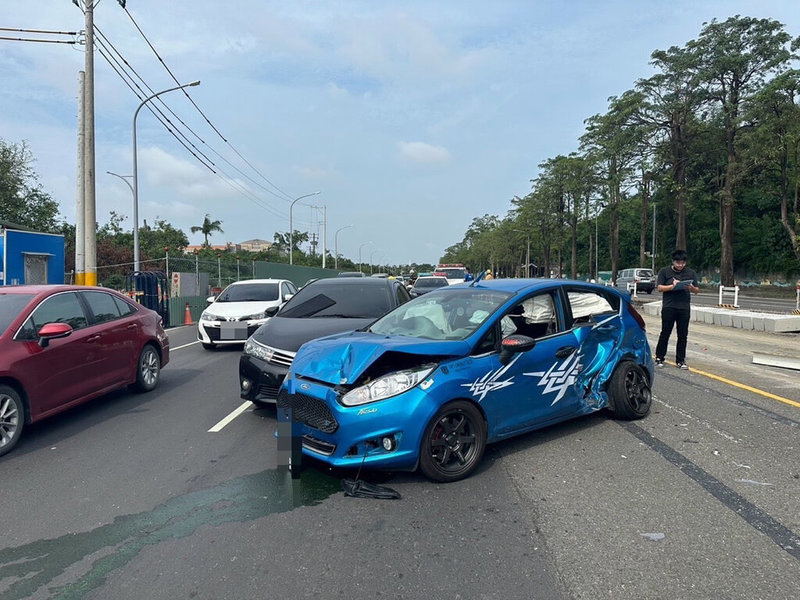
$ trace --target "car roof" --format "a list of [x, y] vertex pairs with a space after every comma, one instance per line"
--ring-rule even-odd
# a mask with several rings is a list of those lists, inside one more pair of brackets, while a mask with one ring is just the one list
[[53, 293], [61, 291], [83, 291], [92, 290], [115, 291], [110, 288], [95, 286], [87, 286], [64, 284], [45, 284], [40, 285], [27, 285], [5, 286], [0, 286], [0, 293], [23, 294], [36, 294]]
[[389, 285], [393, 282], [399, 280], [394, 280], [386, 278], [360, 277], [330, 277], [315, 280], [303, 287], [313, 287], [351, 285], [357, 285], [361, 286], [368, 285], [384, 286]]
[[524, 291], [532, 291], [540, 288], [570, 286], [576, 286], [584, 288], [599, 289], [608, 291], [614, 289], [598, 284], [594, 284], [579, 280], [563, 279], [537, 278], [503, 278], [501, 279], [481, 280], [477, 282], [470, 282], [458, 283], [448, 286], [448, 289], [472, 287], [482, 289], [488, 289], [516, 293]]
[[252, 279], [248, 280], [241, 280], [234, 282], [228, 285], [247, 284], [259, 284], [280, 283], [288, 280], [284, 279]]

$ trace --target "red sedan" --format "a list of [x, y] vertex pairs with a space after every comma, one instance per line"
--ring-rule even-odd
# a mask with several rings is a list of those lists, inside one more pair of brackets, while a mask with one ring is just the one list
[[126, 385], [144, 393], [157, 387], [161, 368], [169, 362], [169, 342], [158, 314], [109, 289], [66, 285], [0, 287], [0, 457], [13, 448], [27, 425]]

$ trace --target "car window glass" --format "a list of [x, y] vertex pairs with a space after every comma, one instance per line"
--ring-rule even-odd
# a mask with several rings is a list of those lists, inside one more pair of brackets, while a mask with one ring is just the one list
[[578, 324], [590, 322], [593, 315], [614, 312], [616, 310], [606, 296], [590, 291], [568, 291], [567, 295], [572, 313], [573, 323]]
[[25, 339], [36, 339], [39, 329], [47, 323], [67, 323], [74, 329], [86, 328], [87, 320], [76, 293], [69, 292], [57, 294], [47, 298], [36, 308], [24, 325], [18, 337]]
[[115, 296], [111, 296], [116, 304], [119, 311], [122, 316], [127, 316], [134, 313], [138, 309], [127, 302]]
[[6, 294], [0, 293], [0, 335], [3, 334], [10, 324], [19, 314], [31, 300], [34, 296], [31, 294]]
[[261, 284], [251, 283], [233, 284], [229, 286], [216, 298], [215, 302], [236, 302], [259, 301], [273, 301], [278, 300], [279, 287], [277, 283], [265, 283]]
[[121, 315], [112, 295], [104, 292], [82, 292], [84, 299], [86, 300], [93, 315], [95, 323], [103, 323], [118, 319]]
[[557, 323], [554, 300], [551, 293], [540, 293], [525, 299], [520, 303], [511, 308], [501, 319], [501, 329], [503, 338], [514, 333], [528, 336], [535, 339], [553, 334], [557, 331]]

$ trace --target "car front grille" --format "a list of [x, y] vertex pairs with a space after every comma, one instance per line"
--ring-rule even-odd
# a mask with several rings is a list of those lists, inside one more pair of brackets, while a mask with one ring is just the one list
[[266, 362], [279, 366], [290, 368], [296, 353], [294, 352], [287, 351], [272, 347], [266, 347], [273, 353], [267, 358]]
[[280, 385], [276, 386], [262, 384], [257, 387], [256, 393], [256, 397], [260, 398], [264, 398], [274, 400], [278, 398], [279, 391], [280, 389]]
[[281, 389], [276, 402], [278, 408], [291, 408], [292, 412], [292, 419], [297, 422], [302, 423], [312, 428], [328, 433], [334, 433], [338, 428], [338, 423], [327, 405], [322, 401], [314, 397], [299, 393], [293, 394], [288, 394], [285, 389]]
[[328, 456], [332, 455], [336, 449], [336, 445], [315, 438], [309, 435], [304, 435], [302, 439], [303, 446], [314, 452]]

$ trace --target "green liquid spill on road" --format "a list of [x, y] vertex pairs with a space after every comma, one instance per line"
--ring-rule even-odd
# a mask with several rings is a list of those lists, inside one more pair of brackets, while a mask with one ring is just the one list
[[53, 539], [36, 541], [22, 546], [0, 550], [0, 600], [20, 600], [33, 594], [63, 575], [70, 569], [79, 569], [82, 561], [91, 560], [89, 570], [73, 582], [65, 585], [51, 585], [46, 592], [48, 597], [60, 600], [78, 600], [104, 583], [108, 574], [130, 562], [144, 548], [168, 539], [180, 539], [193, 534], [199, 527], [254, 520], [272, 514], [289, 511], [297, 507], [315, 505], [341, 489], [340, 481], [311, 469], [303, 471], [300, 478], [294, 480], [287, 469], [278, 469], [238, 478], [217, 486], [173, 498], [149, 512], [116, 517], [113, 522], [84, 533], [69, 534]]

